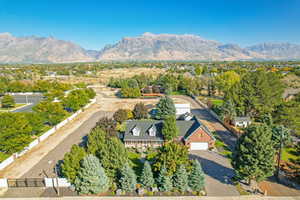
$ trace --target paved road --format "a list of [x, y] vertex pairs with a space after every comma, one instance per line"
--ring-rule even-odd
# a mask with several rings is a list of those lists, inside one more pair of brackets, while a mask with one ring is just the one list
[[206, 182], [206, 186], [207, 195], [210, 196], [237, 196], [240, 194], [239, 193], [236, 189], [236, 188], [233, 184], [230, 179], [234, 176], [234, 171], [231, 166], [227, 158], [226, 158], [222, 156], [217, 153], [208, 151], [191, 151], [190, 154], [190, 158], [193, 159], [199, 159], [197, 160], [201, 163], [204, 173], [205, 171], [206, 176], [205, 178]]
[[16, 103], [23, 104], [29, 104], [29, 105], [15, 110], [12, 112], [28, 112], [32, 111], [32, 107], [33, 107], [38, 103], [43, 100], [44, 97], [41, 95], [13, 95], [14, 100], [15, 98]]
[[95, 113], [87, 120], [77, 129], [67, 137], [51, 151], [45, 156], [43, 157], [41, 161], [32, 168], [21, 177], [25, 178], [29, 178], [48, 177], [55, 177], [54, 168], [55, 164], [62, 160], [66, 152], [69, 152], [73, 144], [79, 144], [83, 142], [86, 138], [87, 135], [90, 131], [96, 124], [97, 121], [102, 117], [107, 116], [111, 116], [111, 113], [103, 112], [104, 111], [100, 111]]

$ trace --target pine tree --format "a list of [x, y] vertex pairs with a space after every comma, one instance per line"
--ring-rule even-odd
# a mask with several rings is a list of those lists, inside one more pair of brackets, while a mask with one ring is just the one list
[[77, 191], [81, 194], [95, 194], [105, 192], [108, 190], [109, 186], [109, 180], [97, 157], [96, 157], [92, 155], [87, 155], [81, 162], [81, 167], [75, 180], [74, 184]]
[[157, 181], [158, 187], [159, 185], [159, 190], [163, 192], [167, 192], [171, 191], [173, 187], [171, 178], [167, 173], [167, 171], [165, 167], [163, 167], [160, 171]]
[[144, 167], [141, 175], [140, 180], [141, 185], [145, 188], [149, 188], [153, 187], [153, 186], [155, 182], [153, 177], [153, 173], [152, 172], [151, 167], [148, 161], [147, 160], [144, 164]]
[[129, 165], [127, 162], [123, 167], [120, 172], [120, 187], [123, 191], [130, 192], [134, 191], [136, 188], [137, 181], [136, 180], [136, 176], [133, 170]]
[[274, 159], [275, 151], [273, 146], [272, 137], [272, 132], [270, 128], [265, 124], [260, 124], [256, 125], [253, 125], [248, 128], [244, 134], [240, 137], [236, 146], [235, 152], [233, 156], [232, 164], [234, 168], [236, 173], [236, 177], [241, 180], [248, 180], [249, 184], [253, 180], [257, 181], [261, 181], [270, 176], [273, 175], [274, 169]]
[[187, 173], [184, 165], [180, 165], [177, 169], [174, 175], [173, 180], [173, 184], [174, 188], [175, 188], [181, 192], [185, 192], [188, 188], [188, 175]]
[[203, 189], [205, 184], [205, 178], [204, 173], [200, 164], [198, 160], [194, 160], [192, 163], [192, 168], [188, 178], [189, 186], [193, 191], [199, 191]]
[[171, 115], [175, 116], [176, 112], [175, 106], [173, 101], [170, 97], [166, 96], [164, 97], [162, 97], [156, 106], [157, 107], [157, 111], [156, 118], [159, 119], [164, 119], [168, 116]]

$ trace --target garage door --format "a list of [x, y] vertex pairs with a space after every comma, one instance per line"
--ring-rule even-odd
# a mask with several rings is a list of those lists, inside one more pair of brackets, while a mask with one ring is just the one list
[[195, 142], [193, 143], [194, 142], [190, 143], [190, 149], [193, 150], [207, 150], [208, 148], [208, 143], [204, 142], [200, 143], [202, 142]]

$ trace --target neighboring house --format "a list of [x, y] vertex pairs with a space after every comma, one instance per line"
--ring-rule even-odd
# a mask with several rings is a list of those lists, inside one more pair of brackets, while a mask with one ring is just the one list
[[244, 127], [244, 128], [250, 125], [252, 121], [251, 121], [250, 117], [235, 117], [232, 122], [235, 127]]
[[[163, 121], [159, 120], [128, 120], [126, 124], [126, 130], [124, 134], [123, 140], [126, 147], [134, 147], [138, 148], [149, 147], [159, 147], [164, 143], [164, 139], [162, 133]], [[210, 148], [214, 147], [215, 139], [209, 130], [195, 117], [189, 121], [183, 120], [177, 120], [176, 123], [179, 130], [179, 135], [178, 140], [182, 141], [185, 145], [189, 146], [189, 150], [206, 150]]]
[[178, 116], [188, 113], [192, 113], [191, 112], [190, 104], [175, 104], [176, 114]]

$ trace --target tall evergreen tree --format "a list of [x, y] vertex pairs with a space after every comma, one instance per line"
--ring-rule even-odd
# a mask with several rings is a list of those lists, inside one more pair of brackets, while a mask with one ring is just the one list
[[240, 82], [233, 85], [226, 93], [225, 98], [226, 100], [230, 99], [234, 104], [238, 115], [248, 115], [252, 117], [258, 118], [266, 113], [270, 113], [275, 110], [275, 107], [281, 103], [282, 98], [282, 94], [284, 90], [283, 84], [278, 76], [274, 73], [266, 72], [260, 70], [253, 72], [249, 72], [242, 77]]
[[170, 97], [166, 96], [165, 96], [161, 98], [156, 106], [157, 110], [156, 117], [158, 119], [164, 119], [168, 116], [171, 115], [175, 116], [176, 112], [175, 106], [173, 101]]
[[108, 190], [109, 186], [109, 180], [97, 157], [96, 157], [92, 155], [87, 155], [81, 162], [81, 167], [75, 180], [74, 184], [77, 192], [81, 194], [95, 194], [105, 192]]
[[168, 117], [167, 115], [163, 123], [162, 133], [164, 137], [165, 140], [168, 141], [172, 140], [178, 136], [179, 132], [179, 131], [176, 124], [176, 119], [174, 115], [169, 115]]
[[200, 164], [198, 160], [194, 160], [192, 163], [192, 168], [188, 178], [189, 186], [193, 191], [199, 191], [203, 189], [205, 184], [205, 178], [204, 173]]
[[129, 165], [127, 162], [123, 167], [120, 172], [120, 180], [119, 178], [120, 189], [124, 190], [122, 191], [130, 192], [134, 191], [136, 188], [137, 181], [136, 180], [136, 176], [133, 170]]
[[167, 170], [165, 167], [161, 167], [163, 168], [160, 171], [157, 179], [157, 183], [160, 191], [164, 192], [168, 192], [172, 190], [173, 188], [171, 176], [168, 175]]
[[177, 169], [173, 177], [173, 184], [174, 188], [175, 188], [181, 192], [185, 192], [188, 188], [188, 175], [187, 173], [184, 165], [180, 165]]
[[143, 187], [148, 189], [149, 188], [153, 187], [154, 183], [155, 185], [155, 179], [154, 181], [153, 174], [151, 168], [151, 167], [148, 161], [147, 160], [144, 164], [143, 170], [140, 178], [140, 183]]
[[253, 180], [257, 181], [261, 181], [270, 176], [273, 175], [274, 169], [274, 159], [275, 151], [272, 140], [272, 132], [270, 128], [265, 124], [259, 124], [257, 125], [253, 125], [248, 128], [244, 134], [240, 137], [236, 146], [235, 152], [233, 156], [232, 164], [234, 168], [236, 173], [236, 177], [241, 180], [248, 180], [249, 184]]

